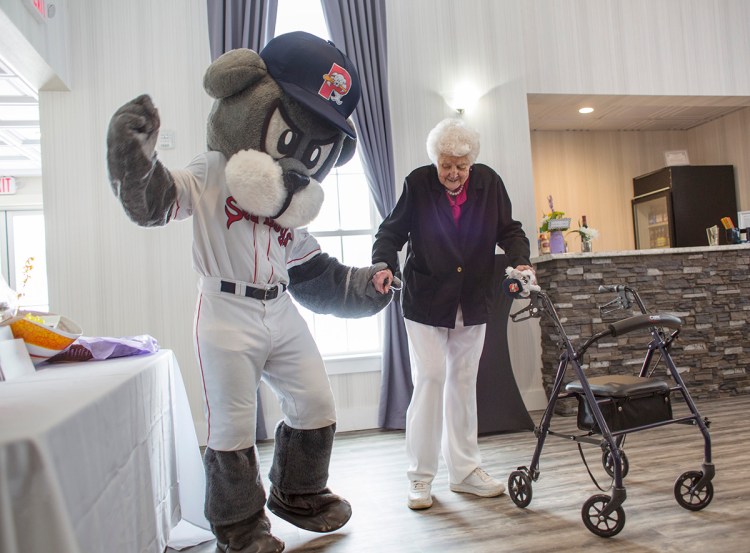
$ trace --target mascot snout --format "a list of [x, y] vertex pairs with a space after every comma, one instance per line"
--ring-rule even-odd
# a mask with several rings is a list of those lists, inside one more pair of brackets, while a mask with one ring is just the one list
[[267, 154], [256, 150], [244, 150], [236, 153], [228, 160], [225, 170], [227, 186], [233, 197], [242, 208], [249, 213], [272, 218], [280, 225], [286, 228], [296, 228], [307, 225], [318, 215], [324, 199], [323, 189], [317, 181], [296, 170], [288, 168], [291, 160], [275, 160]]

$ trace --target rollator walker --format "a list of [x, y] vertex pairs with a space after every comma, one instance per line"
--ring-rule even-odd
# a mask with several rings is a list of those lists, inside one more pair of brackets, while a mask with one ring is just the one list
[[[529, 305], [510, 316], [513, 322], [518, 322], [532, 318], [547, 317], [553, 324], [559, 336], [560, 360], [549, 401], [539, 424], [534, 430], [537, 444], [529, 467], [521, 466], [510, 474], [508, 482], [509, 496], [518, 507], [526, 508], [532, 500], [532, 483], [540, 478], [539, 463], [546, 436], [556, 436], [577, 443], [585, 464], [581, 443], [599, 445], [602, 451], [602, 467], [612, 479], [611, 496], [604, 493], [591, 496], [583, 505], [581, 513], [584, 524], [588, 530], [600, 537], [613, 537], [625, 526], [625, 512], [622, 506], [626, 499], [626, 491], [623, 481], [628, 472], [628, 460], [623, 447], [625, 435], [675, 423], [697, 426], [704, 437], [704, 459], [701, 469], [683, 472], [674, 483], [674, 495], [678, 504], [687, 510], [698, 511], [708, 506], [713, 497], [713, 479], [715, 472], [711, 457], [711, 443], [708, 428], [710, 421], [701, 417], [670, 355], [671, 345], [679, 334], [682, 320], [672, 314], [649, 314], [636, 290], [625, 285], [599, 286], [599, 292], [617, 293], [613, 299], [599, 308], [602, 315], [637, 305], [640, 313], [609, 324], [608, 328], [589, 338], [577, 349], [567, 335], [548, 295], [543, 291], [528, 293]], [[639, 375], [587, 376], [582, 368], [583, 356], [589, 348], [603, 338], [612, 337], [645, 330], [651, 337]], [[554, 432], [550, 427], [557, 401], [575, 397], [578, 401], [577, 427], [585, 434], [571, 435]], [[519, 299], [524, 284], [514, 279], [505, 279], [503, 287], [507, 295]], [[691, 415], [673, 418], [671, 401], [677, 395], [681, 396]], [[671, 381], [651, 376], [660, 359], [664, 360]], [[577, 379], [562, 387], [569, 367]], [[608, 492], [600, 486], [589, 469], [589, 474], [600, 491]]]

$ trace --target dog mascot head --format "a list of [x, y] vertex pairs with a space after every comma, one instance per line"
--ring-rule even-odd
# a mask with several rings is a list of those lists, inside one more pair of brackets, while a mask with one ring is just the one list
[[223, 54], [210, 65], [204, 77], [204, 88], [215, 101], [208, 120], [207, 143], [209, 149], [221, 152], [227, 159], [226, 176], [229, 189], [239, 206], [251, 214], [273, 218], [279, 225], [289, 228], [304, 226], [317, 216], [323, 201], [323, 192], [320, 183], [333, 167], [344, 164], [353, 156], [356, 145], [356, 134], [349, 118], [360, 98], [360, 86], [358, 74], [348, 58], [331, 43], [308, 33], [292, 32], [273, 39], [259, 54], [249, 49], [236, 49]]

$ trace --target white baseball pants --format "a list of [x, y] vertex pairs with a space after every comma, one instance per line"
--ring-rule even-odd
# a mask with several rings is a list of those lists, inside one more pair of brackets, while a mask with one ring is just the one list
[[307, 325], [287, 293], [281, 293], [276, 299], [262, 300], [213, 291], [204, 283], [197, 303], [194, 324], [196, 354], [202, 375], [204, 390], [204, 408], [208, 424], [207, 446], [217, 451], [235, 451], [255, 445], [257, 390], [261, 378], [273, 389], [279, 399], [285, 423], [292, 428], [310, 430], [328, 426], [336, 422], [334, 399], [323, 361]]

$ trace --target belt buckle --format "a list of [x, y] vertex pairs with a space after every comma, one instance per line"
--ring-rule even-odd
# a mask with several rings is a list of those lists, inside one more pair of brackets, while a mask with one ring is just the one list
[[263, 288], [264, 292], [263, 301], [265, 301], [270, 298], [269, 297], [270, 292], [274, 289]]

